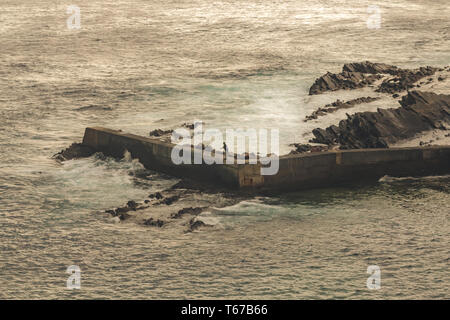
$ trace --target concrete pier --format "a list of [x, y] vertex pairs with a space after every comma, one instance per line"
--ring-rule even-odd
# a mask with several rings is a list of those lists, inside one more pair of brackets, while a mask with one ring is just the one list
[[[450, 173], [450, 146], [437, 146], [410, 148], [371, 149], [345, 150], [294, 155], [279, 156], [279, 170], [277, 174], [264, 176], [260, 174], [261, 164], [187, 164], [175, 165], [171, 159], [172, 149], [175, 145], [155, 139], [124, 133], [120, 131], [98, 128], [86, 128], [83, 144], [111, 156], [122, 157], [125, 150], [129, 151], [133, 158], [137, 158], [146, 168], [165, 173], [177, 177], [186, 178], [235, 189], [249, 189], [265, 191], [289, 191], [319, 187], [327, 187], [344, 183], [356, 182], [368, 180], [377, 180], [385, 175], [397, 177], [412, 176], [440, 175]], [[194, 153], [202, 151], [192, 149]]]

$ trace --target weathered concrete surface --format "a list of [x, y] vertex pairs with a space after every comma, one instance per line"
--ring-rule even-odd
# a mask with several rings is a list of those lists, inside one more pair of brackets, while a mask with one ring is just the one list
[[133, 158], [138, 158], [147, 168], [163, 172], [176, 177], [184, 177], [217, 185], [221, 185], [234, 189], [252, 189], [256, 191], [268, 191], [272, 192], [289, 191], [319, 187], [327, 187], [343, 183], [356, 182], [367, 180], [376, 180], [385, 175], [396, 176], [419, 176], [443, 174], [450, 174], [450, 146], [436, 146], [413, 148], [369, 149], [347, 150], [283, 156], [279, 158], [279, 170], [277, 174], [272, 176], [260, 176], [260, 164], [210, 165], [205, 164], [175, 165], [171, 159], [171, 151], [174, 145], [154, 139], [143, 137], [103, 128], [87, 128], [82, 144], [112, 156], [121, 157], [125, 150], [129, 151]]
[[297, 155], [280, 157], [280, 169], [278, 175], [264, 177], [264, 189], [283, 191], [320, 187], [324, 187], [348, 183], [367, 181], [376, 181], [386, 175], [397, 177], [408, 176], [420, 176], [450, 174], [450, 146], [433, 146], [424, 148], [404, 148], [347, 150]]
[[[179, 165], [175, 165], [171, 159], [171, 153], [174, 145], [160, 140], [129, 134], [114, 130], [103, 128], [86, 128], [85, 134], [83, 140], [83, 144], [109, 155], [116, 157], [122, 157], [126, 149], [130, 153], [133, 158], [138, 158], [141, 163], [147, 168], [165, 173], [177, 177], [186, 177], [191, 179], [224, 185], [228, 187], [239, 187], [239, 168], [235, 165], [215, 165], [197, 164], [187, 165], [183, 164]], [[194, 163], [193, 158], [198, 149], [192, 149], [192, 163]]]

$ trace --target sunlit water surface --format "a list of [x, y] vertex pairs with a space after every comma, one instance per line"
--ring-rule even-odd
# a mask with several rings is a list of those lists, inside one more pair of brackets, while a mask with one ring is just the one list
[[[318, 123], [304, 124], [301, 120], [315, 108], [336, 99], [332, 94], [310, 98], [306, 92], [315, 78], [326, 71], [338, 71], [344, 63], [363, 60], [379, 61], [406, 67], [449, 65], [450, 59], [449, 1], [375, 1], [381, 10], [382, 24], [379, 30], [367, 29], [367, 7], [374, 1], [244, 1], [97, 1], [79, 0], [75, 2], [81, 9], [81, 30], [68, 30], [66, 9], [73, 1], [2, 0], [0, 9], [0, 298], [332, 298], [449, 298], [449, 177], [417, 179], [385, 179], [373, 185], [308, 191], [271, 198], [254, 198], [230, 207], [210, 210], [222, 227], [189, 234], [131, 224], [117, 224], [99, 211], [122, 204], [131, 199], [142, 201], [149, 193], [171, 186], [177, 180], [145, 170], [137, 161], [117, 161], [95, 157], [58, 164], [50, 157], [74, 141], [81, 140], [85, 126], [104, 126], [146, 135], [151, 128], [173, 128], [187, 121], [201, 120], [213, 128], [275, 128], [280, 130], [281, 152], [287, 152], [289, 143], [302, 140]], [[66, 290], [66, 267], [78, 264], [82, 271], [82, 289], [77, 291]], [[367, 268], [370, 264], [381, 267], [382, 289], [371, 291], [366, 288]], [[322, 119], [324, 125], [335, 123], [339, 114]]]

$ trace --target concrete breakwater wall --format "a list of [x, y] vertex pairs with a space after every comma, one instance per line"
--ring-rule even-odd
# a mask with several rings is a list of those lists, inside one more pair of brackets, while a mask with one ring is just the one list
[[[249, 189], [273, 191], [286, 191], [331, 186], [343, 183], [355, 182], [367, 180], [375, 180], [385, 175], [400, 177], [405, 176], [419, 176], [445, 174], [450, 173], [450, 146], [437, 146], [410, 148], [368, 149], [347, 150], [280, 156], [279, 161], [279, 170], [277, 174], [264, 176], [260, 174], [261, 164], [186, 164], [176, 165], [171, 161], [172, 144], [153, 139], [104, 128], [86, 128], [83, 144], [111, 156], [122, 157], [125, 150], [128, 150], [133, 158], [137, 158], [146, 168], [165, 173], [177, 177], [188, 178], [216, 185], [224, 186], [234, 189]], [[192, 156], [202, 150], [192, 149]]]

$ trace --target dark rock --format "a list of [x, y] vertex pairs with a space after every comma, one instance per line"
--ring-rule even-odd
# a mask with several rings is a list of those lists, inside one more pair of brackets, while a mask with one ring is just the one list
[[446, 79], [444, 77], [440, 76], [438, 77], [438, 81], [443, 81]]
[[290, 145], [290, 146], [294, 146], [295, 148], [296, 149], [292, 150], [290, 154], [295, 154], [309, 152], [311, 149], [311, 145], [307, 144], [299, 144], [295, 143]]
[[176, 219], [181, 217], [182, 215], [187, 214], [192, 214], [197, 215], [201, 213], [204, 209], [204, 207], [198, 207], [192, 208], [194, 207], [190, 207], [188, 208], [184, 208], [180, 210], [176, 213], [172, 214], [171, 217], [172, 218]]
[[148, 219], [144, 221], [144, 225], [151, 226], [162, 227], [165, 223], [164, 221], [160, 220], [159, 219], [155, 220], [153, 218], [149, 218], [151, 219]]
[[127, 206], [128, 208], [136, 210], [137, 206], [137, 203], [134, 201], [132, 200], [127, 202]]
[[157, 199], [158, 200], [163, 198], [163, 196], [160, 192], [156, 192], [156, 193], [151, 194], [150, 193], [149, 198], [153, 199]]
[[380, 109], [376, 112], [365, 112], [348, 115], [348, 119], [340, 121], [339, 126], [330, 126], [324, 130], [319, 128], [312, 130], [315, 138], [310, 141], [330, 145], [339, 144], [341, 149], [374, 148], [387, 148], [389, 144], [404, 139], [410, 138], [421, 132], [443, 127], [442, 123], [450, 121], [450, 95], [438, 95], [433, 93], [414, 91], [405, 96], [400, 101], [401, 107], [394, 109]]
[[377, 80], [388, 74], [395, 77], [383, 81], [376, 91], [386, 93], [393, 93], [402, 91], [411, 88], [414, 83], [425, 77], [433, 75], [439, 69], [427, 66], [416, 69], [403, 69], [395, 66], [379, 63], [374, 63], [367, 61], [366, 62], [345, 64], [341, 73], [335, 74], [329, 72], [317, 79], [311, 87], [309, 91], [309, 95], [319, 94], [328, 91], [335, 91], [341, 89], [353, 89], [365, 87], [371, 84]]
[[115, 214], [116, 216], [121, 214], [126, 213], [132, 210], [131, 208], [127, 207], [120, 207], [116, 209], [115, 210]]
[[120, 220], [123, 221], [129, 218], [130, 217], [132, 216], [126, 213], [122, 213], [124, 214], [120, 214], [119, 217]]
[[149, 136], [160, 137], [168, 135], [172, 133], [174, 131], [170, 129], [168, 130], [156, 129], [151, 131], [150, 130]]
[[168, 197], [162, 200], [161, 199], [161, 203], [163, 203], [167, 205], [170, 205], [177, 201], [179, 198], [179, 196], [177, 195], [173, 195], [175, 196]]
[[195, 124], [187, 123], [183, 123], [182, 127], [184, 127], [191, 130], [194, 130], [195, 126]]
[[116, 216], [115, 210], [105, 210], [105, 212], [112, 215], [112, 216]]
[[399, 96], [400, 95], [396, 93], [391, 96], [394, 98], [398, 98]]
[[188, 224], [188, 232], [191, 232], [200, 228], [201, 227], [207, 226], [204, 222], [200, 220], [197, 220], [194, 218], [190, 220]]
[[312, 152], [310, 153], [319, 152], [328, 151], [330, 147], [326, 146], [315, 146], [308, 144], [299, 144], [295, 143], [290, 145], [295, 147], [295, 149], [290, 152], [290, 154], [294, 154], [307, 153]]
[[381, 75], [368, 74], [370, 75], [357, 72], [352, 72], [344, 71], [338, 74], [335, 74], [328, 72], [326, 74], [315, 80], [309, 91], [309, 95], [314, 95], [322, 93], [328, 91], [334, 91], [342, 89], [354, 89], [366, 87], [382, 77]]
[[395, 75], [399, 72], [399, 68], [395, 66], [381, 63], [373, 63], [369, 61], [364, 61], [366, 62], [357, 63], [353, 63], [345, 64], [343, 67], [343, 71], [352, 72], [366, 73], [371, 74], [388, 74]]
[[96, 151], [90, 147], [82, 144], [80, 143], [73, 143], [71, 146], [54, 155], [53, 158], [62, 161], [73, 159], [88, 157], [94, 154]]
[[304, 123], [310, 120], [316, 119], [320, 116], [326, 115], [326, 114], [335, 112], [340, 109], [344, 109], [351, 108], [355, 105], [361, 104], [364, 103], [369, 103], [377, 100], [381, 98], [377, 97], [375, 98], [371, 97], [362, 97], [355, 99], [345, 102], [338, 100], [330, 104], [328, 104], [323, 107], [322, 107], [315, 111], [310, 115], [305, 117]]
[[413, 84], [423, 78], [434, 74], [438, 69], [431, 67], [427, 67], [422, 67], [415, 70], [399, 69], [395, 77], [390, 79], [384, 80], [380, 85], [376, 91], [378, 92], [389, 93], [391, 94], [397, 92], [403, 91], [412, 88]]

